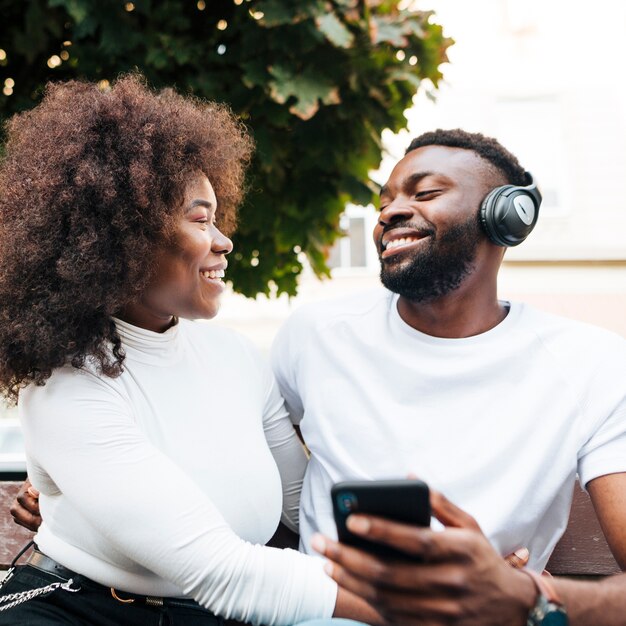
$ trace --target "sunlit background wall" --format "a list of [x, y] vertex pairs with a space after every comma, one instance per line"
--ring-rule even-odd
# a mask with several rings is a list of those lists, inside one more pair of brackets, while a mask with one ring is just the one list
[[[407, 112], [409, 131], [398, 135], [386, 134], [384, 140], [388, 153], [374, 178], [383, 183], [413, 136], [431, 129], [460, 127], [498, 137], [538, 179], [545, 198], [537, 228], [526, 243], [508, 252], [500, 277], [500, 296], [525, 300], [548, 310], [601, 325], [626, 335], [626, 82], [623, 65], [626, 60], [626, 2], [622, 0], [479, 0], [421, 0], [405, 3], [420, 9], [432, 9], [456, 44], [449, 50], [450, 63], [444, 66], [445, 79], [432, 102], [428, 86], [415, 100], [415, 106]], [[320, 282], [308, 274], [303, 277], [298, 298], [248, 301], [232, 295], [225, 300], [218, 322], [247, 333], [266, 351], [279, 324], [296, 307], [308, 301], [332, 297], [378, 284], [378, 263], [370, 235], [376, 216], [374, 208], [349, 206], [342, 222], [348, 235], [332, 250], [333, 280]]]

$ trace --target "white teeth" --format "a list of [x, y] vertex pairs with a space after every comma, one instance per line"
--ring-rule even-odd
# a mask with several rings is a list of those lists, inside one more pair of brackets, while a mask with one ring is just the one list
[[226, 275], [225, 274], [224, 270], [211, 270], [207, 271], [202, 271], [201, 273], [204, 277], [208, 279], [213, 279], [222, 278]]
[[406, 238], [401, 238], [390, 241], [386, 244], [385, 249], [387, 250], [392, 249], [405, 244], [417, 241], [420, 239], [416, 237], [404, 237]]

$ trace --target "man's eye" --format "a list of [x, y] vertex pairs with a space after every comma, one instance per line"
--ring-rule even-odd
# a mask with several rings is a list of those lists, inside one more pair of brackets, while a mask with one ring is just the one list
[[418, 199], [423, 199], [436, 194], [440, 192], [442, 190], [437, 189], [433, 189], [431, 190], [427, 190], [421, 191], [415, 194], [415, 198]]

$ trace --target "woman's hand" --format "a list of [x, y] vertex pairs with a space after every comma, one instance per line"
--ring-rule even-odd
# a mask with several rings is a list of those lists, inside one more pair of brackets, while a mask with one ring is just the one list
[[42, 521], [39, 508], [39, 493], [32, 485], [28, 479], [27, 479], [20, 488], [17, 495], [10, 508], [10, 512], [16, 523], [36, 533]]
[[430, 496], [433, 514], [447, 527], [442, 533], [363, 515], [351, 515], [347, 524], [351, 531], [368, 539], [389, 545], [415, 557], [416, 563], [383, 561], [363, 551], [316, 536], [312, 545], [332, 562], [328, 564], [329, 573], [340, 586], [363, 598], [377, 610], [389, 624], [430, 626], [452, 624], [459, 626], [494, 626], [504, 624], [516, 626], [525, 624], [529, 609], [535, 604], [536, 592], [532, 579], [508, 565], [495, 551], [481, 532], [475, 520], [438, 493], [434, 492]]

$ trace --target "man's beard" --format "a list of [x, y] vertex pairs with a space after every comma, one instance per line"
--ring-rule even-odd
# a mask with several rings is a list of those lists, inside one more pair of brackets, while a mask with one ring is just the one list
[[446, 231], [438, 239], [432, 239], [420, 250], [414, 252], [412, 258], [407, 259], [407, 254], [399, 254], [381, 261], [380, 280], [386, 288], [411, 301], [420, 302], [427, 302], [456, 290], [461, 284], [463, 280], [472, 270], [478, 244], [480, 240], [480, 225], [475, 215], [465, 222], [452, 227]]

